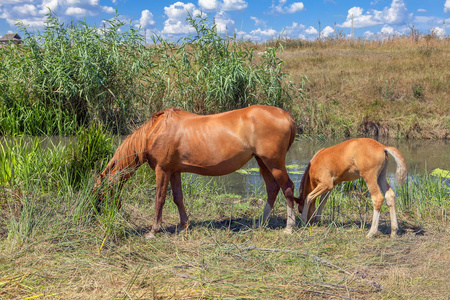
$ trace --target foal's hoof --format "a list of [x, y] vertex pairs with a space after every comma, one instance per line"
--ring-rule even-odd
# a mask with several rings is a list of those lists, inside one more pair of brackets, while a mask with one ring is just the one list
[[147, 239], [152, 239], [156, 238], [156, 236], [154, 232], [152, 231], [151, 231], [147, 233], [143, 236]]
[[370, 232], [366, 235], [366, 238], [372, 238], [378, 233], [376, 232], [372, 232], [368, 231]]

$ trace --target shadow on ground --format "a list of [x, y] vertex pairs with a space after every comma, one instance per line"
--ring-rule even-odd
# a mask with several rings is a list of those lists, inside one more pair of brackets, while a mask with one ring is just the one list
[[[258, 228], [258, 219], [243, 217], [226, 219], [217, 220], [191, 221], [189, 227], [191, 229], [201, 227], [222, 230], [228, 230], [232, 232], [239, 233]], [[364, 223], [360, 221], [350, 221], [338, 224], [329, 220], [325, 220], [317, 224], [311, 225], [317, 227], [323, 227], [334, 226], [346, 228], [355, 227], [370, 229], [371, 223]], [[422, 236], [426, 234], [426, 233], [423, 227], [414, 225], [404, 221], [399, 221], [399, 229], [396, 234], [401, 237], [406, 234], [411, 234]], [[268, 223], [263, 227], [274, 230], [283, 230], [286, 225], [286, 219], [277, 216], [269, 217]], [[379, 226], [379, 231], [381, 235], [389, 236], [391, 232], [390, 222], [382, 222]], [[151, 226], [145, 226], [129, 232], [130, 235], [143, 235], [151, 230]], [[172, 226], [162, 228], [162, 232], [171, 234], [175, 234], [178, 230], [178, 225], [170, 225]], [[301, 225], [299, 220], [297, 220], [297, 225], [300, 229]]]

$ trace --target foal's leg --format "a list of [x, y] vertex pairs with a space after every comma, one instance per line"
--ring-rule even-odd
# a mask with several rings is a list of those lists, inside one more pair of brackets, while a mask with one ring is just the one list
[[330, 194], [330, 192], [325, 193], [327, 194], [322, 194], [320, 198], [320, 205], [317, 211], [317, 213], [315, 217], [315, 222], [320, 222], [322, 217], [322, 212], [329, 196]]
[[260, 173], [263, 178], [265, 182], [267, 195], [267, 201], [264, 210], [262, 218], [262, 224], [266, 223], [267, 220], [272, 210], [277, 196], [280, 188], [274, 177], [259, 157], [255, 157], [260, 168]]
[[373, 215], [371, 227], [366, 237], [372, 237], [377, 234], [378, 230], [379, 220], [381, 207], [383, 200], [383, 196], [378, 186], [377, 179], [377, 175], [374, 171], [369, 174], [361, 174], [363, 178], [366, 182], [368, 188], [371, 195], [373, 206]]
[[174, 203], [177, 205], [179, 213], [180, 219], [180, 226], [179, 224], [178, 230], [182, 230], [188, 227], [188, 216], [187, 216], [183, 200], [182, 186], [181, 179], [181, 173], [176, 173], [171, 176], [170, 180], [173, 196]]
[[305, 200], [304, 206], [303, 208], [301, 218], [304, 225], [308, 224], [308, 222], [312, 221], [313, 216], [315, 211], [310, 208], [315, 207], [315, 201], [317, 197], [331, 190], [332, 186], [331, 189], [328, 185], [321, 183], [319, 183], [312, 192], [310, 192]]
[[162, 216], [162, 211], [165, 201], [166, 194], [168, 186], [171, 176], [169, 173], [164, 172], [158, 165], [155, 169], [156, 181], [156, 189], [155, 212], [155, 217], [153, 226], [151, 231], [144, 236], [147, 238], [154, 238], [156, 233], [160, 230], [161, 226]]
[[388, 205], [390, 213], [391, 225], [391, 238], [395, 237], [398, 229], [398, 225], [395, 208], [395, 193], [390, 187], [387, 181], [385, 176], [385, 172], [382, 172], [378, 178], [378, 185], [382, 192], [385, 196], [387, 205]]

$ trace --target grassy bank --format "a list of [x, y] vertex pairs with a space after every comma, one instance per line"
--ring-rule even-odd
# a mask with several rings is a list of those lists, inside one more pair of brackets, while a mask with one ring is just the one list
[[309, 80], [305, 87], [307, 97], [298, 103], [297, 119], [300, 132], [329, 135], [357, 136], [362, 135], [407, 138], [448, 139], [450, 135], [450, 113], [449, 88], [450, 72], [447, 66], [450, 61], [450, 40], [429, 36], [420, 38], [399, 37], [383, 41], [341, 40], [333, 40], [308, 42], [295, 40], [287, 41], [280, 56], [285, 62], [285, 72], [291, 74], [293, 82], [300, 82], [305, 74]]
[[2, 172], [0, 201], [0, 297], [18, 299], [27, 297], [44, 298], [135, 298], [139, 299], [194, 298], [322, 298], [337, 297], [373, 299], [388, 298], [410, 299], [443, 298], [450, 292], [447, 284], [450, 234], [448, 228], [449, 190], [443, 178], [424, 176], [410, 176], [405, 185], [395, 191], [400, 230], [398, 239], [389, 239], [390, 222], [387, 207], [382, 207], [381, 232], [375, 239], [365, 239], [373, 210], [364, 184], [338, 186], [329, 198], [322, 225], [296, 229], [292, 235], [285, 235], [282, 230], [286, 222], [286, 204], [283, 197], [279, 197], [267, 227], [255, 228], [265, 203], [264, 190], [258, 190], [247, 197], [225, 194], [205, 177], [183, 176], [183, 188], [191, 225], [188, 231], [177, 234], [178, 213], [175, 204], [168, 198], [163, 215], [163, 230], [154, 240], [146, 240], [142, 235], [149, 231], [154, 213], [155, 188], [151, 169], [143, 166], [126, 185], [122, 193], [123, 205], [119, 212], [112, 201], [106, 201], [102, 214], [95, 211], [90, 193], [93, 183], [90, 171], [79, 172], [76, 181], [71, 166], [77, 165], [77, 170], [101, 168], [104, 159], [81, 160], [75, 153], [90, 153], [85, 149], [107, 149], [113, 143], [95, 130], [78, 133], [77, 151], [73, 152], [74, 144], [48, 144], [44, 150], [38, 143], [23, 138], [10, 141], [0, 152], [0, 157], [12, 157], [9, 172]]

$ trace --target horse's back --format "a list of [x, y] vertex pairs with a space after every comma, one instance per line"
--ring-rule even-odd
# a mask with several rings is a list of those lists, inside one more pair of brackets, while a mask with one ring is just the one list
[[[316, 174], [313, 176], [319, 177], [328, 176], [335, 177], [336, 182], [358, 179], [360, 174], [379, 166], [383, 166], [386, 159], [384, 150], [385, 146], [375, 140], [368, 138], [357, 138], [355, 139], [348, 140], [331, 147], [323, 149], [315, 155], [311, 161], [311, 172]], [[339, 179], [342, 175], [344, 177]]]
[[286, 153], [295, 137], [296, 126], [290, 114], [281, 109], [267, 106], [257, 105], [222, 113], [210, 115], [197, 115], [182, 111], [171, 111], [171, 117], [167, 116], [164, 130], [160, 130], [160, 136], [156, 138], [151, 152], [153, 156], [158, 156], [156, 160], [181, 170], [207, 175], [222, 175], [238, 169], [254, 156], [273, 158], [285, 157]]

